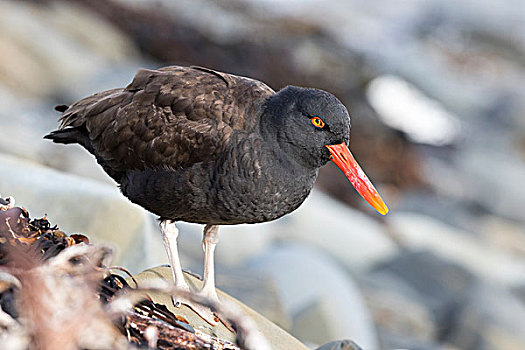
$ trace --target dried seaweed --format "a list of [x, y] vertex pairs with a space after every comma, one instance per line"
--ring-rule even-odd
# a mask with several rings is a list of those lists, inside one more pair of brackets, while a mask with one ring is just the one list
[[[89, 244], [89, 239], [81, 234], [67, 235], [45, 217], [31, 220], [27, 209], [12, 206], [14, 200], [0, 204], [0, 341], [12, 341], [12, 348], [29, 349], [92, 349], [108, 346], [115, 349], [147, 348], [164, 349], [221, 349], [226, 350], [267, 348], [266, 346], [250, 345], [240, 346], [198, 331], [183, 317], [175, 315], [165, 306], [154, 302], [147, 297], [147, 288], [132, 288], [122, 276], [110, 272], [116, 270], [127, 271], [122, 268], [106, 268], [106, 261], [111, 252], [108, 248]], [[248, 344], [251, 323], [235, 311], [226, 311], [228, 318], [238, 330], [240, 344]], [[111, 307], [123, 299], [130, 299], [122, 305], [134, 305], [123, 309]], [[50, 320], [60, 319], [64, 324], [60, 327], [55, 326]], [[163, 292], [174, 293], [170, 288], [161, 288]], [[209, 304], [216, 311], [220, 306]], [[207, 300], [196, 300], [206, 304]], [[262, 343], [257, 340], [250, 343]]]

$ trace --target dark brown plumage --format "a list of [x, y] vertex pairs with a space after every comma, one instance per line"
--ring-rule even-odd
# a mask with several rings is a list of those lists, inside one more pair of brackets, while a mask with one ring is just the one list
[[[58, 143], [78, 143], [94, 155], [102, 167], [120, 186], [123, 194], [131, 200], [158, 215], [164, 220], [193, 222], [206, 224], [205, 239], [214, 246], [217, 240], [215, 225], [264, 222], [275, 219], [296, 209], [310, 193], [320, 167], [332, 159], [343, 170], [354, 186], [374, 207], [384, 214], [387, 210], [379, 196], [353, 158], [347, 147], [349, 139], [350, 120], [346, 107], [332, 95], [320, 90], [289, 86], [276, 93], [263, 82], [198, 67], [178, 67], [174, 66], [153, 70], [140, 70], [128, 87], [105, 91], [80, 100], [69, 107], [58, 106], [56, 110], [63, 112], [59, 129], [44, 136]], [[166, 238], [169, 227], [163, 226], [163, 232]]]
[[125, 88], [102, 92], [83, 99], [69, 107], [61, 117], [61, 130], [68, 128], [84, 128], [95, 150], [109, 170], [118, 177], [127, 169], [142, 169], [158, 167], [181, 168], [217, 157], [229, 141], [233, 132], [248, 130], [254, 126], [255, 118], [247, 117], [253, 114], [256, 107], [252, 101], [270, 96], [275, 92], [263, 83], [253, 80], [217, 72], [203, 68], [168, 67], [155, 70], [140, 70], [130, 84]]

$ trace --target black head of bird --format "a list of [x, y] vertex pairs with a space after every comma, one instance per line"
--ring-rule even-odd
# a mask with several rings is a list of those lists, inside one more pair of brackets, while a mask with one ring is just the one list
[[335, 96], [327, 92], [316, 89], [288, 86], [269, 98], [266, 103], [266, 108], [261, 119], [261, 126], [262, 134], [267, 138], [274, 139], [274, 143], [299, 164], [308, 168], [319, 168], [331, 160], [340, 168], [361, 196], [379, 212], [384, 215], [389, 211], [374, 187], [353, 157], [348, 147], [350, 130], [350, 117], [347, 109]]

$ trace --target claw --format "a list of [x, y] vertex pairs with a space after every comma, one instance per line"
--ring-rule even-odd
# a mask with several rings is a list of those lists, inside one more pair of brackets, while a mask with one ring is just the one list
[[187, 299], [188, 298], [177, 296], [173, 296], [172, 301], [175, 307], [181, 307], [181, 305], [185, 305], [189, 308], [205, 321], [212, 326], [217, 326], [220, 320], [218, 316], [208, 307]]

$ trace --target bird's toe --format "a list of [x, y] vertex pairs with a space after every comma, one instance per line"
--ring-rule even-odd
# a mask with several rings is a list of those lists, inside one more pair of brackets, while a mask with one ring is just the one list
[[186, 298], [182, 297], [172, 296], [172, 300], [175, 307], [179, 307], [183, 305], [187, 306], [189, 308], [200, 317], [209, 324], [213, 326], [217, 326], [220, 321], [219, 317], [212, 311], [210, 307], [197, 303]]

